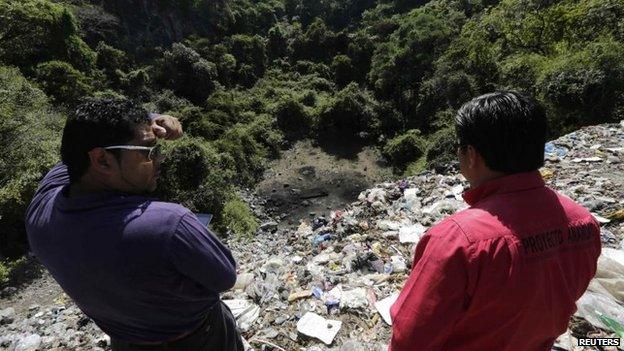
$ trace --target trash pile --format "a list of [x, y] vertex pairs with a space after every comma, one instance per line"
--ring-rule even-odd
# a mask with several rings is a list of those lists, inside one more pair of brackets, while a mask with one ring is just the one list
[[[383, 183], [363, 192], [350, 205], [322, 216], [311, 215], [309, 219], [290, 229], [281, 227], [263, 212], [262, 199], [248, 197], [252, 208], [264, 222], [254, 240], [232, 239], [228, 242], [239, 264], [236, 286], [221, 296], [235, 316], [246, 340], [254, 350], [348, 351], [365, 350], [386, 350], [391, 334], [390, 308], [409, 274], [415, 246], [427, 229], [447, 216], [466, 207], [461, 195], [468, 186], [458, 174], [444, 175], [426, 172], [400, 181]], [[624, 336], [624, 181], [624, 121], [618, 124], [587, 127], [548, 143], [545, 148], [546, 164], [540, 171], [549, 185], [587, 207], [601, 223], [604, 252], [599, 261], [597, 274], [588, 291], [578, 302], [578, 312], [570, 324], [570, 329], [556, 341], [557, 350], [583, 351], [591, 349], [578, 346], [575, 338], [589, 336]], [[24, 314], [9, 307], [0, 307], [0, 349], [18, 351], [42, 349], [51, 350], [110, 350], [110, 340], [68, 300], [60, 304], [32, 307]]]
[[[361, 193], [357, 200], [342, 210], [301, 222], [296, 230], [276, 230], [258, 234], [253, 243], [230, 243], [238, 259], [240, 275], [235, 289], [224, 296], [226, 300], [244, 301], [261, 312], [246, 315], [242, 322], [245, 337], [255, 350], [385, 350], [391, 334], [389, 310], [409, 273], [416, 244], [427, 229], [447, 216], [466, 207], [461, 195], [468, 186], [460, 175], [443, 175], [428, 172], [395, 182], [382, 183]], [[588, 291], [579, 302], [579, 316], [591, 335], [615, 336], [624, 337], [624, 242], [624, 121], [619, 124], [588, 127], [547, 143], [545, 149], [546, 163], [541, 172], [548, 185], [567, 195], [588, 208], [602, 225], [602, 238], [605, 249], [600, 261], [598, 272]], [[580, 350], [574, 337], [586, 336], [569, 330], [556, 344], [561, 350]]]
[[446, 176], [427, 173], [419, 176], [397, 182], [385, 183], [361, 193], [357, 201], [344, 210], [334, 211], [328, 216], [301, 223], [296, 230], [260, 234], [253, 243], [229, 243], [238, 258], [240, 275], [234, 289], [222, 297], [227, 301], [246, 301], [251, 306], [258, 306], [262, 313], [245, 315], [240, 323], [250, 344], [257, 348], [296, 350], [304, 346], [308, 350], [344, 349], [349, 350], [385, 350], [390, 336], [390, 325], [389, 309], [407, 277], [415, 245], [428, 227], [448, 215], [466, 207], [460, 196], [467, 185], [457, 176]]

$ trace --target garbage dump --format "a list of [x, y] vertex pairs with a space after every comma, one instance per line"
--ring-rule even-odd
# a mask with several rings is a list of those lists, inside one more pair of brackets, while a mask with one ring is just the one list
[[[337, 350], [357, 344], [361, 350], [386, 349], [391, 331], [389, 310], [409, 273], [415, 246], [427, 229], [447, 216], [466, 207], [460, 195], [468, 186], [458, 174], [443, 175], [426, 172], [419, 175], [381, 184], [362, 192], [355, 202], [324, 217], [311, 218], [292, 230], [283, 229], [270, 236], [260, 234], [256, 243], [231, 243], [237, 252], [247, 252], [239, 257], [240, 273], [254, 274], [254, 284], [267, 289], [262, 296], [254, 295], [258, 288], [233, 291], [227, 294], [235, 298], [252, 298], [264, 310], [246, 336], [273, 334], [271, 342], [287, 350]], [[546, 163], [541, 172], [547, 184], [587, 207], [601, 224], [604, 251], [599, 263], [598, 273], [588, 292], [579, 302], [579, 316], [590, 332], [615, 337], [624, 321], [624, 264], [623, 258], [624, 216], [624, 127], [623, 123], [588, 127], [547, 143], [545, 150]], [[328, 320], [343, 321], [339, 331], [330, 328], [330, 335], [317, 328], [317, 334], [302, 331], [298, 322], [311, 313], [324, 319], [313, 319], [323, 325]], [[278, 279], [266, 275], [258, 268], [273, 260], [281, 262]], [[562, 338], [576, 342], [575, 338], [585, 336], [569, 331]], [[254, 344], [257, 349], [270, 349], [268, 345]], [[557, 342], [560, 349], [573, 350]], [[593, 286], [602, 287], [602, 291], [594, 291]], [[327, 334], [333, 338], [329, 344]]]
[[[385, 350], [392, 334], [389, 310], [410, 272], [415, 246], [427, 229], [447, 216], [466, 207], [460, 195], [469, 186], [458, 173], [445, 175], [425, 172], [418, 175], [380, 184], [361, 193], [352, 203], [323, 215], [318, 214], [294, 227], [276, 226], [263, 209], [263, 200], [247, 193], [246, 197], [265, 224], [252, 240], [231, 238], [228, 242], [238, 262], [238, 279], [234, 288], [222, 296], [237, 318], [244, 337], [254, 350], [293, 350], [312, 351]], [[589, 336], [620, 337], [624, 323], [624, 240], [624, 122], [588, 127], [549, 142], [545, 148], [546, 163], [541, 172], [548, 185], [587, 207], [601, 223], [601, 234], [604, 250], [599, 262], [598, 272], [587, 293], [579, 300], [577, 316], [572, 318], [569, 330], [556, 341], [559, 350], [591, 350], [577, 346], [576, 338]], [[52, 350], [107, 350], [111, 341], [68, 299], [44, 306], [33, 306], [32, 311], [20, 315], [11, 309], [0, 309], [0, 348], [15, 350], [34, 346]]]

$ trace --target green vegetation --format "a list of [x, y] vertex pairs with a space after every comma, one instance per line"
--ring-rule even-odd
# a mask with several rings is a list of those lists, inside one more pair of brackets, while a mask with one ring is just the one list
[[41, 178], [58, 160], [58, 152], [60, 145], [60, 137], [64, 120], [61, 115], [53, 111], [44, 92], [37, 88], [24, 77], [16, 67], [0, 67], [0, 136], [0, 149], [3, 150], [0, 154], [0, 203], [1, 214], [0, 219], [0, 249], [2, 253], [25, 252], [27, 245], [24, 230], [24, 219], [25, 211]]
[[249, 238], [256, 232], [259, 227], [259, 224], [257, 220], [246, 203], [238, 199], [234, 199], [227, 202], [224, 207], [223, 212], [223, 224], [229, 229], [233, 231], [236, 235]]
[[387, 157], [395, 168], [401, 169], [411, 162], [419, 159], [425, 152], [427, 145], [426, 139], [423, 138], [420, 131], [415, 128], [388, 141], [382, 151], [385, 157]]
[[41, 276], [42, 269], [40, 264], [32, 257], [22, 257], [18, 259], [8, 261], [0, 261], [0, 289], [3, 289], [6, 285], [15, 286], [20, 285]]
[[24, 211], [40, 178], [58, 159], [59, 137], [66, 113], [87, 96], [123, 96], [139, 101], [152, 111], [176, 115], [183, 121], [187, 137], [168, 146], [169, 159], [160, 180], [159, 195], [198, 211], [214, 213], [216, 226], [247, 235], [257, 226], [234, 195], [236, 186], [251, 186], [260, 178], [267, 160], [278, 156], [280, 150], [300, 138], [358, 140], [379, 146], [397, 172], [414, 173], [426, 168], [438, 168], [454, 158], [452, 122], [453, 112], [471, 97], [498, 89], [520, 89], [537, 97], [547, 108], [554, 136], [585, 125], [624, 119], [624, 0], [476, 0], [472, 1], [428, 0], [217, 0], [171, 1], [0, 0], [0, 143], [5, 151], [0, 156], [0, 258], [19, 256], [27, 249], [23, 226]]

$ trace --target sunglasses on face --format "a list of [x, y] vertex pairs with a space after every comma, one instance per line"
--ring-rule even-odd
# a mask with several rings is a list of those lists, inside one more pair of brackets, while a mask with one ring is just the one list
[[154, 161], [160, 161], [163, 157], [162, 152], [162, 148], [160, 144], [149, 147], [148, 146], [128, 145], [116, 145], [112, 146], [104, 147], [105, 150], [121, 149], [128, 150], [134, 150], [141, 151], [149, 160]]

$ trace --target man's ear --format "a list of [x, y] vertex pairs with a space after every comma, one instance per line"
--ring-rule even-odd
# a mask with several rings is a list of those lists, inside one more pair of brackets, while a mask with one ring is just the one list
[[88, 153], [90, 161], [90, 166], [96, 173], [108, 175], [113, 174], [118, 167], [117, 161], [112, 154], [101, 147], [97, 147], [89, 151]]
[[478, 167], [480, 162], [482, 162], [482, 158], [481, 156], [478, 152], [472, 145], [468, 145], [467, 148], [466, 154], [467, 154], [468, 167], [472, 169]]

